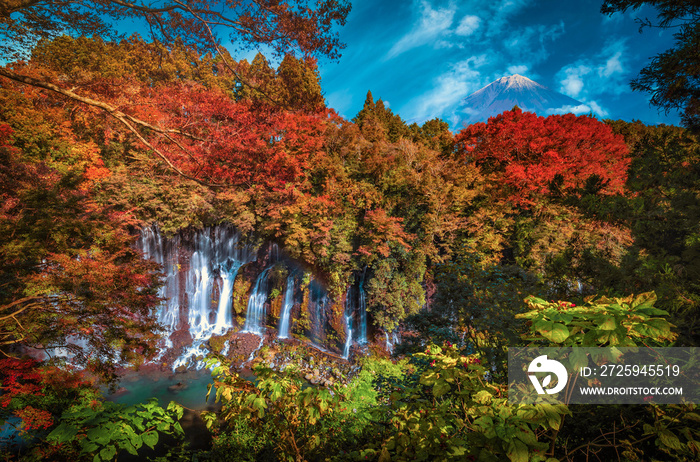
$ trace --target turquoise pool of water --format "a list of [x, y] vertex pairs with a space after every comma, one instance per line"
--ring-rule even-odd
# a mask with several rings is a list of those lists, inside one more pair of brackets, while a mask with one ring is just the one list
[[171, 401], [175, 401], [185, 407], [194, 410], [206, 410], [214, 405], [215, 387], [212, 391], [208, 401], [206, 400], [207, 384], [214, 384], [210, 371], [206, 370], [192, 371], [177, 374], [145, 373], [130, 373], [124, 376], [120, 382], [117, 392], [113, 394], [106, 394], [107, 399], [114, 402], [129, 405], [146, 402], [150, 398], [154, 397], [158, 399], [160, 405], [164, 407]]

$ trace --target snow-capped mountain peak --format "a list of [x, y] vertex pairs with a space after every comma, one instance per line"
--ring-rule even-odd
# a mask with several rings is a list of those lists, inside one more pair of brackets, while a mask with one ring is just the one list
[[511, 109], [516, 105], [524, 111], [534, 112], [544, 116], [556, 113], [575, 112], [579, 108], [585, 107], [581, 102], [560, 93], [553, 91], [526, 77], [516, 74], [509, 76], [502, 77], [464, 99], [461, 105], [464, 117], [462, 121], [464, 125], [477, 122], [485, 122], [489, 118]]
[[537, 83], [526, 77], [522, 76], [518, 74], [513, 75], [500, 78], [496, 82], [504, 86], [509, 89], [513, 88], [514, 89], [545, 88], [543, 86]]

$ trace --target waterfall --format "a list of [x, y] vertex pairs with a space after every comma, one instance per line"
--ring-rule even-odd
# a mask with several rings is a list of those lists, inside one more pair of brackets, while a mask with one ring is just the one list
[[265, 314], [264, 306], [268, 296], [268, 288], [267, 279], [268, 273], [271, 268], [270, 266], [261, 273], [256, 282], [254, 289], [250, 295], [247, 307], [246, 321], [242, 332], [247, 333], [251, 333], [262, 336], [263, 332], [263, 325]]
[[269, 253], [269, 260], [270, 264], [273, 264], [279, 261], [279, 248], [277, 244], [273, 242], [270, 246]]
[[367, 315], [366, 294], [364, 288], [364, 273], [359, 283], [359, 301], [358, 305], [359, 317], [359, 326], [357, 340], [359, 344], [368, 344], [367, 335]]
[[385, 345], [387, 350], [390, 354], [393, 353], [394, 346], [400, 342], [400, 339], [396, 331], [393, 331], [390, 335], [389, 333], [385, 331]]
[[330, 303], [330, 299], [327, 292], [322, 284], [315, 279], [311, 279], [309, 286], [308, 311], [312, 323], [311, 327], [310, 338], [317, 346], [323, 343], [326, 324], [326, 318], [327, 308]]
[[[239, 233], [231, 226], [222, 225], [195, 231], [185, 231], [174, 237], [165, 239], [156, 225], [142, 229], [138, 244], [145, 257], [161, 264], [165, 282], [159, 292], [162, 301], [157, 310], [158, 319], [166, 331], [165, 340], [161, 345], [161, 357], [166, 350], [183, 348], [183, 352], [173, 363], [173, 368], [195, 366], [200, 369], [204, 364], [196, 359], [205, 354], [201, 349], [213, 335], [224, 335], [234, 327], [233, 294], [237, 275], [243, 266], [257, 258], [256, 249], [240, 239]], [[286, 257], [276, 244], [270, 242], [266, 258], [259, 259], [267, 265], [253, 285], [248, 301], [246, 319], [241, 332], [252, 333], [263, 337], [266, 321], [266, 305], [271, 289], [269, 270]], [[348, 290], [343, 316], [346, 332], [342, 357], [349, 358], [353, 343], [367, 344], [367, 305], [364, 287], [366, 277], [362, 273]], [[306, 309], [311, 323], [306, 334], [314, 347], [325, 346], [330, 330], [328, 314], [332, 301], [323, 284], [312, 277], [309, 283]], [[278, 338], [290, 338], [291, 318], [299, 283], [290, 273], [286, 281], [278, 328]]]
[[179, 259], [180, 241], [177, 236], [172, 239], [164, 241], [157, 226], [143, 228], [140, 239], [140, 247], [144, 254], [145, 258], [153, 260], [162, 266], [165, 277], [164, 285], [159, 289], [158, 296], [164, 300], [158, 308], [157, 315], [158, 322], [163, 325], [166, 331], [165, 343], [160, 353], [173, 346], [170, 335], [180, 327], [180, 308]]
[[[199, 354], [199, 348], [214, 334], [221, 335], [233, 327], [232, 302], [233, 287], [237, 273], [243, 265], [255, 259], [257, 251], [249, 245], [241, 243], [239, 233], [229, 225], [195, 231], [191, 241], [177, 236], [171, 239], [163, 239], [156, 225], [142, 229], [140, 245], [145, 257], [153, 260], [162, 265], [166, 277], [164, 286], [160, 290], [159, 294], [164, 300], [158, 309], [158, 319], [166, 329], [166, 343], [161, 351], [173, 347], [170, 337], [175, 331], [182, 329], [180, 321], [180, 310], [186, 313], [187, 325], [192, 342], [175, 362], [174, 367], [185, 366]], [[214, 300], [218, 291], [218, 303]], [[201, 367], [201, 361], [197, 367]]]
[[216, 319], [213, 332], [220, 335], [232, 326], [233, 318], [231, 310], [233, 286], [237, 270], [234, 271], [226, 271], [222, 272], [221, 277], [223, 282], [221, 288]]
[[352, 345], [353, 323], [353, 317], [354, 309], [352, 295], [352, 286], [347, 289], [346, 295], [345, 317], [346, 331], [346, 339], [343, 352], [343, 359], [349, 359], [350, 349]]
[[290, 271], [290, 273], [286, 281], [285, 296], [284, 294], [283, 306], [278, 329], [278, 338], [283, 339], [289, 338], [290, 320], [290, 315], [294, 302], [293, 296], [294, 294], [294, 278]]
[[211, 241], [208, 235], [198, 234], [195, 241], [195, 250], [190, 259], [190, 270], [187, 275], [186, 284], [186, 289], [189, 304], [188, 319], [189, 330], [193, 341], [201, 340], [210, 336], [212, 332], [212, 327], [209, 322], [211, 309], [213, 282], [210, 265], [212, 260], [211, 249]]

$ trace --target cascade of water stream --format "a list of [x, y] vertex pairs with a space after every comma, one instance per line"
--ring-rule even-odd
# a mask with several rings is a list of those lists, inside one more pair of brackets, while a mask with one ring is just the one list
[[346, 333], [346, 339], [343, 351], [343, 359], [349, 359], [350, 349], [352, 345], [353, 327], [353, 315], [355, 310], [353, 302], [352, 291], [352, 286], [350, 286], [346, 293], [345, 317]]
[[294, 301], [293, 297], [294, 293], [294, 278], [291, 272], [287, 278], [282, 312], [280, 317], [280, 321], [278, 329], [278, 338], [283, 339], [289, 338], [290, 320], [290, 316]]
[[[169, 239], [164, 239], [157, 226], [143, 229], [139, 243], [144, 255], [162, 265], [166, 281], [159, 294], [164, 300], [158, 310], [158, 319], [166, 328], [166, 342], [161, 351], [174, 347], [170, 338], [181, 339], [185, 330], [189, 332], [191, 342], [173, 364], [173, 368], [191, 365], [195, 362], [198, 369], [204, 365], [202, 361], [193, 361], [203, 352], [199, 349], [214, 335], [223, 335], [234, 326], [233, 295], [236, 277], [241, 267], [256, 258], [256, 249], [242, 242], [234, 227], [222, 226], [182, 234]], [[348, 290], [344, 315], [346, 334], [342, 357], [348, 358], [353, 343], [367, 344], [367, 305], [364, 272]], [[263, 336], [266, 319], [266, 304], [271, 288], [268, 271], [281, 259], [279, 248], [273, 242], [269, 248], [265, 268], [258, 277], [249, 296], [245, 324], [241, 331]], [[315, 346], [325, 345], [330, 327], [328, 314], [332, 301], [324, 285], [312, 277], [308, 286], [307, 310], [311, 323], [306, 334]], [[290, 273], [287, 278], [278, 328], [278, 338], [289, 338], [295, 289], [299, 282]], [[391, 340], [387, 334], [387, 347], [392, 350], [397, 340], [395, 334]], [[176, 340], [178, 348], [184, 340]]]
[[367, 336], [367, 315], [366, 294], [364, 288], [364, 273], [361, 279], [360, 278], [358, 293], [359, 301], [358, 305], [359, 319], [359, 325], [357, 338], [357, 342], [364, 345], [368, 343]]
[[262, 336], [264, 331], [263, 324], [265, 316], [265, 305], [268, 295], [268, 274], [271, 267], [268, 267], [260, 274], [252, 291], [249, 298], [247, 308], [246, 321], [242, 332], [247, 333], [251, 333]]
[[388, 332], [385, 332], [385, 342], [386, 348], [389, 353], [393, 353], [393, 350], [396, 344], [400, 343], [400, 339], [397, 332], [393, 331], [390, 335]]
[[162, 266], [165, 277], [164, 285], [159, 289], [158, 296], [163, 299], [157, 313], [159, 323], [163, 325], [166, 331], [165, 342], [161, 349], [161, 354], [173, 345], [169, 335], [180, 327], [180, 302], [179, 263], [180, 240], [178, 235], [168, 240], [163, 240], [159, 228], [155, 225], [143, 229], [141, 235], [139, 244], [145, 258], [153, 260]]
[[[157, 227], [153, 226], [142, 230], [140, 245], [145, 257], [152, 259], [161, 264], [166, 277], [165, 282], [159, 294], [164, 300], [158, 310], [158, 319], [166, 328], [166, 343], [160, 353], [173, 346], [170, 337], [174, 332], [180, 329], [180, 310], [187, 314], [187, 325], [192, 342], [175, 362], [173, 368], [188, 364], [192, 358], [199, 354], [199, 347], [214, 334], [222, 334], [233, 327], [232, 304], [232, 295], [235, 278], [241, 266], [252, 261], [256, 256], [256, 250], [249, 245], [241, 243], [239, 233], [231, 226], [219, 226], [196, 231], [191, 240], [186, 242], [177, 236], [171, 239], [163, 239]], [[184, 275], [181, 266], [181, 260], [187, 266]], [[192, 251], [187, 264], [187, 250]], [[213, 301], [218, 290], [218, 303]], [[181, 286], [184, 279], [184, 288]]]
[[309, 337], [316, 346], [320, 346], [324, 342], [325, 333], [327, 322], [327, 309], [331, 302], [328, 294], [322, 283], [317, 280], [312, 278], [309, 284], [308, 311], [312, 323]]

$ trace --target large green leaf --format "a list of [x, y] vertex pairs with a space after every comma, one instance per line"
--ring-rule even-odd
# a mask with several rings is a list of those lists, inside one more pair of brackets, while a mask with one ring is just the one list
[[544, 328], [539, 331], [542, 336], [551, 341], [557, 343], [562, 343], [568, 338], [570, 334], [569, 329], [565, 325], [557, 323], [549, 322], [545, 322], [546, 326], [542, 324]]
[[114, 445], [108, 445], [101, 450], [100, 453], [102, 460], [108, 461], [113, 459], [116, 455], [117, 451]]
[[158, 433], [154, 431], [145, 432], [142, 436], [143, 443], [153, 449], [156, 444], [157, 444], [159, 437], [158, 438]]
[[445, 380], [441, 378], [436, 381], [433, 387], [432, 391], [434, 396], [437, 397], [441, 396], [450, 391], [451, 387]]
[[527, 445], [519, 440], [515, 439], [511, 439], [507, 447], [507, 455], [511, 462], [528, 462], [528, 449]]

